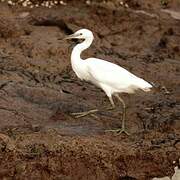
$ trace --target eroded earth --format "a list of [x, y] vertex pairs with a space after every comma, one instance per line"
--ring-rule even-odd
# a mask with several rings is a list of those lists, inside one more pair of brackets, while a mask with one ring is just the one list
[[[67, 5], [59, 5], [49, 9], [44, 7], [30, 8], [19, 6], [10, 6], [5, 3], [0, 3], [0, 175], [1, 179], [24, 179], [93, 180], [147, 180], [157, 177], [171, 176], [174, 172], [174, 162], [180, 157], [180, 53], [180, 14], [178, 14], [179, 2], [175, 1], [163, 5], [161, 1], [153, 0], [144, 1], [126, 1], [129, 7], [124, 7], [117, 1], [87, 1], [67, 1]], [[104, 130], [119, 128], [121, 124], [122, 107], [117, 102], [117, 108], [112, 111], [107, 111], [103, 108], [110, 106], [109, 100], [101, 90], [89, 83], [80, 81], [71, 69], [70, 58], [71, 50], [77, 41], [67, 41], [61, 40], [67, 35], [81, 28], [87, 28], [93, 31], [95, 39], [91, 47], [83, 53], [82, 58], [93, 57], [102, 58], [122, 66], [136, 75], [154, 84], [154, 89], [149, 93], [139, 92], [131, 95], [121, 94], [127, 105], [127, 118], [126, 125], [131, 135], [127, 136], [123, 134], [119, 135]], [[95, 114], [76, 119], [71, 113], [89, 110], [97, 107], [100, 111]]]

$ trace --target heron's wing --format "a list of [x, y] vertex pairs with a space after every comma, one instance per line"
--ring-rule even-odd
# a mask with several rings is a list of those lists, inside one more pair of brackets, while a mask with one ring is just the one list
[[130, 86], [135, 86], [141, 88], [142, 85], [144, 89], [145, 84], [142, 84], [147, 81], [142, 80], [144, 79], [139, 78], [131, 73], [125, 69], [115, 64], [99, 59], [94, 58], [90, 58], [86, 60], [88, 73], [90, 74], [91, 81], [95, 81], [97, 85], [97, 83], [108, 85], [114, 88], [119, 89], [124, 89]]
[[120, 83], [122, 86], [122, 82], [124, 84], [130, 83], [129, 81], [133, 78], [137, 77], [136, 76], [129, 72], [125, 69], [115, 64], [111, 63], [110, 62], [99, 59], [94, 58], [90, 58], [86, 60], [87, 66], [88, 67], [88, 71], [94, 80], [98, 81], [101, 83], [107, 84], [111, 85], [111, 84], [115, 85]]

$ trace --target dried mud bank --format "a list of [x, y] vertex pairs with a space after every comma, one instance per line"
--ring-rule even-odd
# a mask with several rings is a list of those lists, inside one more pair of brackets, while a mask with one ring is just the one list
[[[180, 104], [179, 89], [180, 81], [179, 77], [180, 69], [180, 21], [160, 9], [155, 3], [152, 9], [146, 3], [139, 1], [141, 9], [129, 4], [131, 8], [113, 7], [108, 4], [92, 4], [88, 5], [82, 2], [77, 3], [73, 1], [64, 6], [59, 6], [49, 9], [41, 7], [30, 9], [18, 6], [10, 7], [4, 3], [0, 3], [0, 131], [0, 178], [5, 179], [83, 179], [95, 179], [99, 180], [116, 179], [126, 179], [147, 180], [156, 177], [172, 176], [174, 172], [174, 166], [173, 161], [177, 161], [180, 156]], [[100, 111], [96, 114], [97, 118], [91, 116], [75, 119], [70, 113], [96, 108], [102, 108], [109, 105], [108, 100], [102, 91], [90, 84], [78, 80], [72, 71], [69, 60], [73, 42], [62, 41], [63, 37], [83, 27], [93, 30], [96, 39], [90, 49], [83, 53], [84, 58], [94, 56], [105, 59], [120, 65], [146, 80], [155, 84], [156, 88], [150, 93], [139, 92], [134, 95], [121, 95], [127, 104], [127, 126], [132, 135], [128, 137], [124, 135], [117, 136], [111, 133], [104, 132], [104, 130], [120, 127], [121, 107], [111, 112]], [[174, 4], [169, 4], [168, 8], [172, 11], [176, 10]]]

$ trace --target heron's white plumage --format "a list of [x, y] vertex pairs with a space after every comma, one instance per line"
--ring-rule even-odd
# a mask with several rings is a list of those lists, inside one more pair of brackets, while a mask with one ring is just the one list
[[125, 69], [115, 64], [99, 59], [93, 58], [88, 58], [85, 63], [87, 67], [87, 71], [89, 75], [89, 80], [92, 81], [92, 80], [96, 82], [96, 84], [100, 86], [103, 90], [103, 86], [106, 86], [110, 90], [112, 94], [115, 93], [122, 93], [120, 92], [132, 93], [137, 89], [147, 90], [153, 86], [151, 85], [142, 79], [136, 76], [129, 72]]
[[[83, 39], [85, 40], [81, 43], [75, 46], [72, 52], [71, 57], [71, 61], [72, 67], [77, 76], [82, 80], [89, 81], [104, 90], [104, 91], [108, 97], [113, 107], [115, 107], [114, 101], [113, 100], [112, 95], [115, 94], [118, 99], [122, 104], [123, 105], [122, 128], [120, 129], [114, 130], [121, 133], [123, 132], [129, 135], [129, 134], [125, 129], [125, 123], [126, 107], [124, 102], [118, 95], [118, 93], [126, 92], [127, 93], [133, 93], [136, 89], [141, 89], [145, 91], [149, 91], [152, 87], [152, 85], [144, 80], [136, 76], [125, 69], [117, 65], [101, 59], [93, 58], [89, 58], [85, 60], [82, 60], [80, 56], [82, 51], [88, 48], [91, 44], [93, 40], [93, 35], [91, 31], [86, 29], [82, 29], [67, 37], [66, 39], [76, 38], [79, 39]], [[86, 114], [90, 114], [88, 113], [93, 111], [91, 111], [87, 112], [84, 113]]]
[[81, 52], [86, 49], [90, 46], [93, 40], [93, 36], [92, 32], [86, 29], [81, 29], [69, 37], [72, 38], [84, 39], [84, 41], [76, 46], [74, 48], [71, 55], [71, 61], [72, 67], [77, 76], [82, 80], [90, 81], [90, 82], [103, 89], [108, 97], [109, 97], [115, 93], [122, 93], [120, 92], [133, 93], [136, 89], [141, 89], [145, 91], [149, 91], [152, 86], [151, 84], [140, 78], [131, 73], [125, 69], [117, 65], [107, 61], [101, 59], [93, 58], [89, 58], [85, 60], [82, 60], [80, 56]]

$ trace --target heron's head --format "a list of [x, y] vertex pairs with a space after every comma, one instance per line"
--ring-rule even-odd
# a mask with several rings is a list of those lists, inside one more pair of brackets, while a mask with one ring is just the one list
[[81, 29], [77, 31], [73, 34], [66, 37], [65, 39], [90, 39], [88, 38], [93, 39], [93, 34], [90, 30], [86, 29]]

